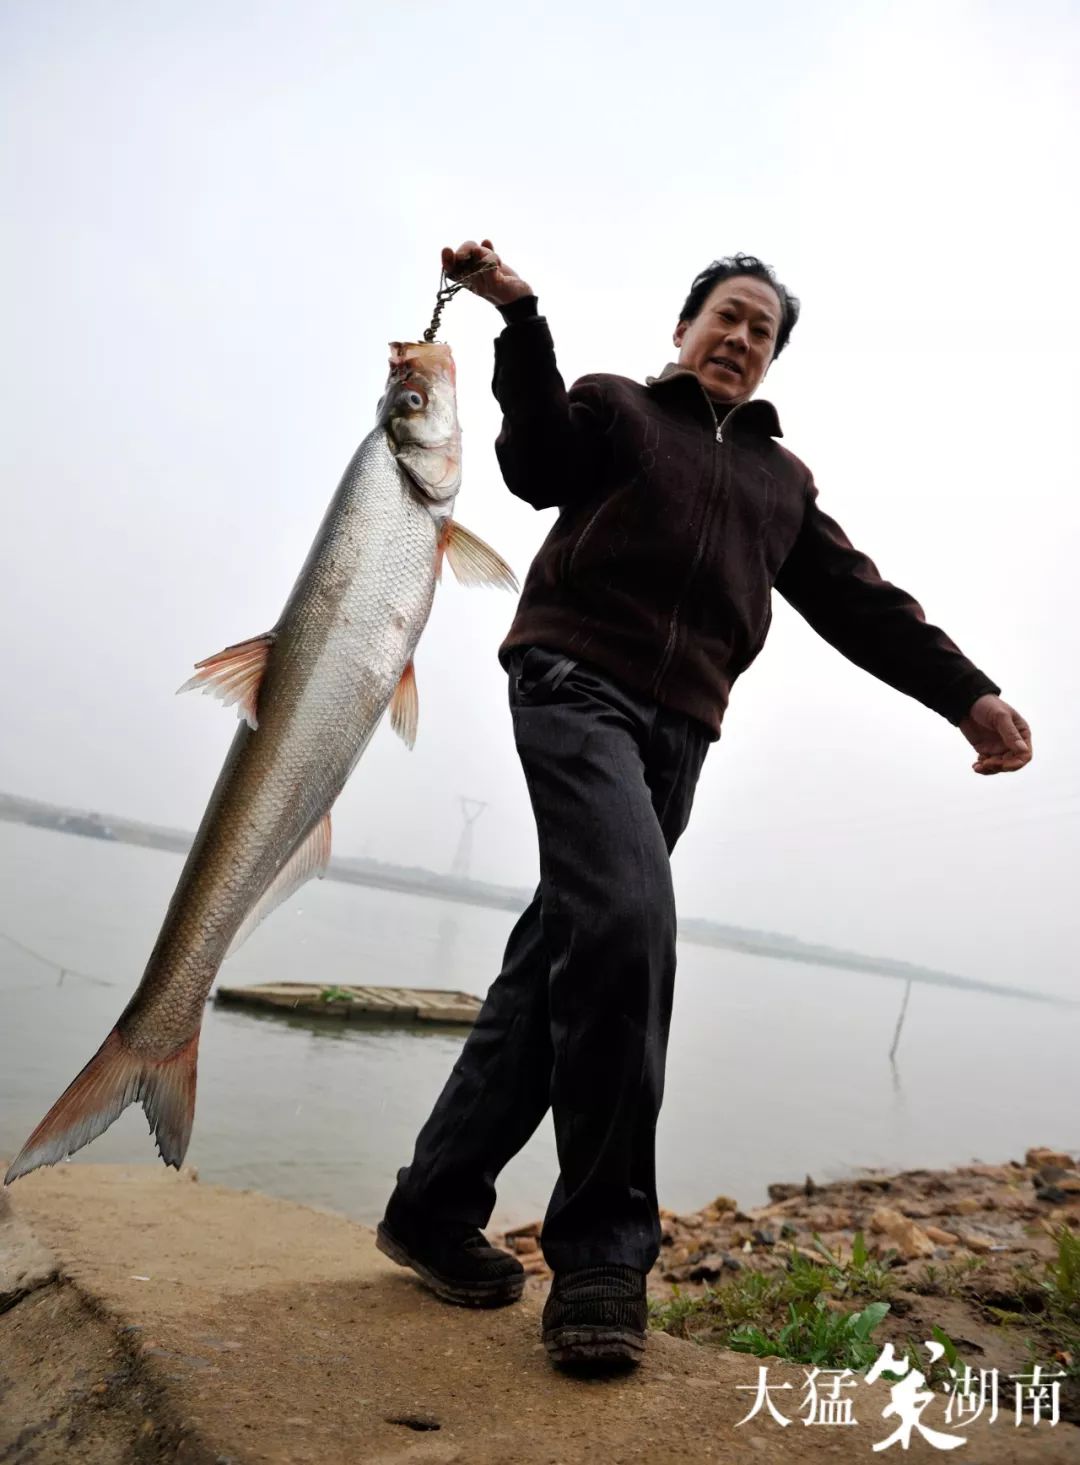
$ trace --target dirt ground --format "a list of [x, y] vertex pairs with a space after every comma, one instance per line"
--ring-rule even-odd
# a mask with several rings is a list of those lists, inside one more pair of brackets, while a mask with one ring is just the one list
[[[760, 1360], [653, 1333], [642, 1368], [627, 1377], [595, 1381], [566, 1378], [549, 1367], [539, 1338], [540, 1279], [521, 1304], [492, 1313], [445, 1307], [375, 1250], [372, 1232], [340, 1217], [250, 1193], [211, 1187], [160, 1169], [72, 1164], [26, 1177], [0, 1200], [0, 1465], [105, 1465], [172, 1461], [240, 1465], [256, 1462], [317, 1462], [321, 1465], [589, 1465], [629, 1462], [829, 1462], [895, 1458], [900, 1447], [875, 1454], [872, 1447], [895, 1431], [887, 1384], [859, 1385], [856, 1425], [805, 1427], [792, 1404], [806, 1387], [804, 1369], [771, 1363], [767, 1382], [793, 1388], [775, 1395], [795, 1421], [785, 1429], [763, 1412], [740, 1426], [753, 1401]], [[1080, 1458], [1080, 1430], [1066, 1424], [1016, 1427], [1010, 1412], [967, 1428], [961, 1457], [979, 1465], [1065, 1465]], [[926, 1463], [942, 1453], [916, 1433], [903, 1459]], [[939, 1399], [925, 1422], [943, 1428]]]

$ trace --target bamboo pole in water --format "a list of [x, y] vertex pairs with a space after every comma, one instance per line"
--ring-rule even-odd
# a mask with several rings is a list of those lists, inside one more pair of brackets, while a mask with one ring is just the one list
[[894, 1059], [900, 1036], [907, 1008], [913, 980], [909, 978], [906, 983], [904, 994], [892, 1043], [889, 1052], [890, 1061]]

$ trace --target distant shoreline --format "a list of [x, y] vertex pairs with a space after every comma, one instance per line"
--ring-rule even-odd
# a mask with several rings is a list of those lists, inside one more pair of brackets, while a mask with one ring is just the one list
[[[1079, 1005], [1066, 998], [968, 978], [896, 960], [813, 944], [786, 935], [727, 925], [700, 918], [682, 918], [677, 929], [680, 939], [694, 944], [938, 986], [1069, 1007]], [[463, 904], [469, 904], [518, 913], [530, 902], [533, 892], [359, 857], [340, 857], [332, 859], [325, 878]], [[68, 808], [0, 792], [0, 821], [21, 823], [61, 833], [75, 834], [182, 854], [187, 852], [194, 838], [190, 832], [91, 811]]]

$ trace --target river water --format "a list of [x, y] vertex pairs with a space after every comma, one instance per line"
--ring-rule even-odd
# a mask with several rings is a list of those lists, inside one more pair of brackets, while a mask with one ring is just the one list
[[[1080, 1149], [1080, 1011], [915, 984], [894, 1066], [887, 1058], [904, 986], [897, 980], [682, 944], [658, 1150], [661, 1203], [686, 1211], [724, 1192], [748, 1206], [763, 1201], [769, 1180], [835, 1179], [860, 1166], [908, 1167], [1018, 1157], [1031, 1144]], [[210, 1005], [202, 1032], [196, 1123], [188, 1158], [202, 1178], [326, 1207], [373, 1223], [461, 1045], [461, 1033], [297, 1020]], [[178, 855], [0, 822], [0, 975], [0, 1156], [10, 1156], [109, 1031], [137, 983], [183, 861]], [[223, 971], [227, 983], [285, 980], [426, 986], [482, 993], [498, 969], [512, 914], [328, 881], [312, 883], [266, 921]], [[542, 1214], [557, 1169], [549, 1119], [502, 1175], [495, 1223], [523, 1220]], [[140, 1108], [134, 1107], [71, 1163], [122, 1161], [159, 1164]], [[64, 976], [11, 941], [84, 975]], [[1038, 985], [1036, 971], [1014, 979]]]

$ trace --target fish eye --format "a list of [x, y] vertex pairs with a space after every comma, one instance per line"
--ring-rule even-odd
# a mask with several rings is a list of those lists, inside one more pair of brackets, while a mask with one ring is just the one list
[[407, 391], [404, 395], [404, 402], [410, 407], [417, 410], [421, 409], [425, 404], [424, 397], [414, 389]]

